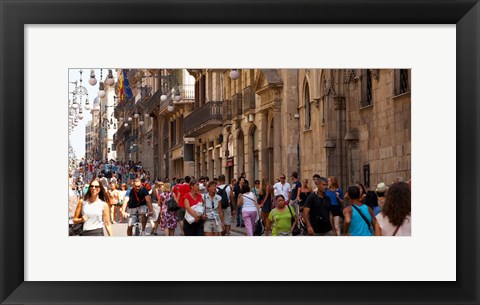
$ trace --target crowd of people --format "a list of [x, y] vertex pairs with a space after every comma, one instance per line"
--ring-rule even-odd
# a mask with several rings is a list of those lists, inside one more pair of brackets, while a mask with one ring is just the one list
[[[135, 219], [132, 215], [140, 215], [141, 229], [140, 235], [158, 235], [159, 229], [166, 236], [173, 236], [178, 226], [182, 236], [229, 236], [233, 225], [243, 230], [247, 236], [261, 235], [284, 236], [300, 235], [317, 236], [411, 236], [411, 181], [404, 182], [397, 179], [388, 185], [382, 181], [372, 190], [368, 190], [360, 183], [348, 186], [344, 192], [335, 176], [323, 177], [318, 174], [312, 175], [313, 186], [306, 177], [301, 180], [297, 172], [290, 173], [291, 184], [283, 174], [272, 183], [265, 177], [250, 184], [244, 173], [228, 182], [223, 174], [211, 179], [204, 176], [197, 178], [191, 176], [150, 180], [149, 172], [142, 167], [141, 163], [111, 161], [96, 161], [88, 162], [81, 160], [76, 179], [71, 172], [69, 179], [70, 193], [70, 226], [83, 224], [82, 236], [95, 236], [104, 235], [104, 230], [112, 237], [112, 224], [127, 222], [127, 236], [132, 236]], [[158, 205], [160, 213], [155, 213], [153, 205]], [[152, 232], [145, 233], [149, 221]]]

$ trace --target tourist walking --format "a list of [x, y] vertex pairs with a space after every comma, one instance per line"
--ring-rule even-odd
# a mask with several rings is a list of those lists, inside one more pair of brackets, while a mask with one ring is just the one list
[[176, 213], [175, 211], [168, 211], [168, 201], [172, 198], [171, 187], [171, 183], [166, 183], [162, 185], [163, 191], [160, 195], [159, 203], [160, 209], [159, 216], [156, 222], [155, 226], [160, 225], [160, 230], [164, 231], [165, 236], [174, 236], [175, 230], [177, 226]]
[[330, 201], [329, 197], [325, 193], [328, 182], [326, 178], [318, 176], [319, 177], [313, 176], [317, 187], [317, 191], [312, 193], [306, 200], [303, 212], [303, 219], [307, 227], [308, 235], [327, 236], [332, 236], [338, 234], [334, 224]]
[[204, 232], [205, 236], [219, 236], [221, 232], [225, 231], [223, 212], [221, 203], [222, 197], [216, 193], [217, 187], [217, 183], [214, 181], [209, 181], [206, 188], [208, 192], [203, 195], [203, 199], [205, 206], [205, 214], [206, 216], [204, 224]]
[[385, 203], [383, 206], [382, 210], [376, 217], [377, 222], [375, 228], [375, 235], [380, 236], [380, 235], [387, 236], [411, 236], [411, 191], [408, 183], [402, 182], [398, 182], [391, 185], [386, 193]]
[[360, 196], [361, 192], [358, 186], [354, 185], [347, 188], [347, 195], [350, 201], [350, 205], [346, 207], [343, 211], [345, 217], [344, 228], [344, 234], [347, 236], [372, 236], [376, 221], [371, 208], [360, 201]]
[[199, 183], [196, 179], [192, 179], [189, 184], [190, 190], [184, 197], [184, 202], [185, 210], [193, 219], [191, 223], [188, 220], [186, 215], [184, 221], [184, 232], [185, 236], [204, 236], [204, 224], [205, 216], [203, 204], [202, 197], [201, 193], [199, 193]]
[[243, 184], [241, 192], [242, 194], [238, 196], [238, 205], [242, 212], [242, 215], [246, 230], [247, 236], [253, 236], [253, 232], [255, 225], [255, 223], [260, 214], [260, 208], [258, 204], [257, 200], [255, 196], [252, 192], [248, 184]]
[[328, 196], [330, 200], [333, 217], [334, 222], [337, 235], [338, 237], [340, 234], [340, 218], [343, 214], [344, 195], [343, 191], [339, 186], [338, 180], [333, 176], [328, 177], [328, 186], [325, 193]]
[[104, 236], [103, 227], [107, 232], [108, 236], [112, 236], [112, 231], [110, 219], [110, 210], [108, 205], [106, 202], [108, 198], [104, 188], [100, 181], [95, 180], [90, 183], [88, 190], [83, 199], [78, 202], [73, 220], [73, 224], [83, 223], [83, 231], [82, 236]]
[[298, 221], [298, 217], [296, 213], [294, 208], [286, 204], [285, 199], [281, 193], [280, 195], [275, 196], [276, 206], [269, 214], [266, 224], [266, 228], [265, 232], [267, 237], [271, 233], [272, 236], [291, 236], [293, 229], [296, 225]]

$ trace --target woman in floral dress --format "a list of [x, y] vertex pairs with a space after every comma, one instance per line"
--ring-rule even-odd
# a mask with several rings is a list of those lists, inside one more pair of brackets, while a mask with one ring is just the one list
[[167, 202], [172, 198], [172, 194], [170, 190], [171, 188], [171, 183], [165, 183], [163, 192], [160, 196], [160, 211], [161, 215], [160, 226], [160, 230], [164, 230], [166, 236], [174, 236], [175, 230], [177, 226], [177, 220], [176, 222], [175, 212], [168, 211]]

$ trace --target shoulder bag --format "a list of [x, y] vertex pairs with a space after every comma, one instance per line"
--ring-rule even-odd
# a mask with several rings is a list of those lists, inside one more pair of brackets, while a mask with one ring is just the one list
[[175, 211], [179, 210], [180, 208], [174, 198], [174, 197], [173, 193], [170, 194], [170, 198], [167, 202], [167, 207], [168, 211], [174, 212]]
[[371, 224], [359, 209], [359, 208], [355, 206], [355, 204], [350, 205], [358, 212], [367, 225], [368, 229], [373, 236], [374, 232]]
[[[295, 236], [299, 235], [301, 232], [301, 231], [298, 225], [295, 225], [292, 231], [292, 235]], [[291, 210], [290, 206], [287, 206], [289, 211], [291, 215], [291, 222], [292, 226], [295, 221], [295, 219]]]

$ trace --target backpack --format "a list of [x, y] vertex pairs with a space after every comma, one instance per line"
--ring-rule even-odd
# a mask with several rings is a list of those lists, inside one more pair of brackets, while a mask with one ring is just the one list
[[222, 197], [221, 202], [222, 209], [227, 209], [229, 206], [229, 202], [225, 188], [229, 186], [227, 185], [225, 185], [223, 189], [217, 187], [217, 195], [221, 196]]

